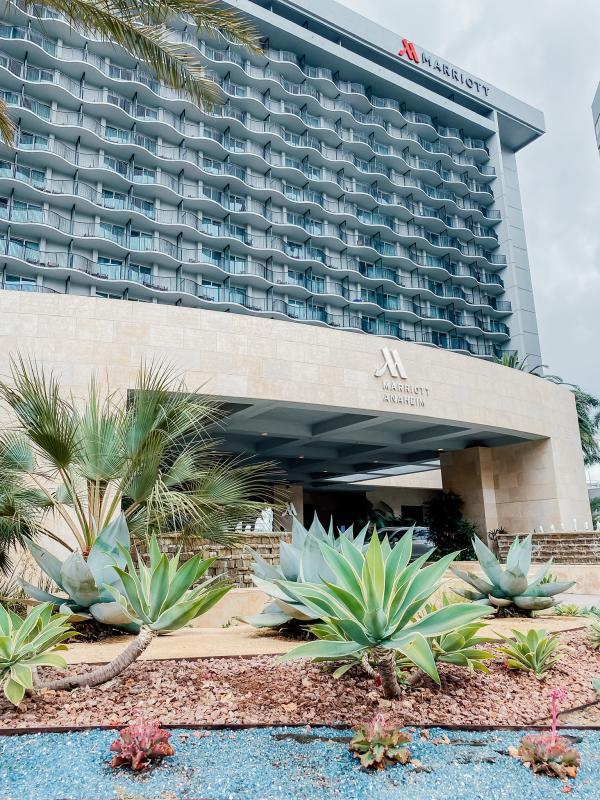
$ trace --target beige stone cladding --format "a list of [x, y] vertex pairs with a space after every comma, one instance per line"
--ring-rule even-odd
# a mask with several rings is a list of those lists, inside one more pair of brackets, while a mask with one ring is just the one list
[[[130, 388], [141, 360], [164, 359], [182, 369], [190, 388], [201, 387], [204, 392], [225, 398], [266, 398], [273, 401], [300, 403], [329, 409], [389, 413], [428, 424], [467, 424], [531, 440], [521, 444], [442, 453], [442, 479], [444, 487], [465, 493], [467, 502], [484, 529], [501, 525], [515, 531], [553, 525], [591, 524], [573, 395], [568, 390], [519, 371], [471, 357], [420, 345], [306, 324], [215, 311], [76, 296], [0, 291], [0, 374], [7, 376], [9, 356], [18, 352], [35, 357], [58, 373], [62, 384], [77, 395], [84, 394], [91, 375], [109, 379], [112, 388]], [[385, 347], [394, 349], [400, 358], [407, 378], [396, 393], [385, 377], [375, 377]], [[393, 393], [408, 399], [392, 403], [389, 398]]]

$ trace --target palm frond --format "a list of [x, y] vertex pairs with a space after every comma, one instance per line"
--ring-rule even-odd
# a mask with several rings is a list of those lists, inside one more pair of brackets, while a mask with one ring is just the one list
[[7, 105], [4, 100], [0, 98], [0, 136], [8, 146], [12, 146], [14, 141], [14, 136], [16, 127], [9, 114]]
[[[222, 97], [217, 85], [205, 76], [202, 66], [183, 44], [173, 42], [165, 23], [165, 19], [149, 13], [151, 3], [141, 4], [119, 0], [77, 0], [76, 4], [68, 0], [50, 0], [46, 5], [61, 14], [75, 27], [87, 35], [93, 34], [121, 46], [149, 67], [159, 80], [175, 90], [180, 90], [201, 106], [209, 109], [221, 103]], [[157, 20], [152, 24], [147, 24], [148, 19]]]

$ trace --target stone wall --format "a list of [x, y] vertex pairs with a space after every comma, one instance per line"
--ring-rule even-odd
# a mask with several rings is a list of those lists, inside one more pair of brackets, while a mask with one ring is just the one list
[[[548, 561], [551, 557], [556, 564], [600, 564], [600, 532], [592, 531], [579, 532], [533, 533], [532, 557], [535, 562]], [[498, 539], [498, 551], [501, 558], [505, 561], [510, 545], [515, 538], [514, 534], [499, 534]]]
[[[188, 542], [182, 551], [181, 558], [182, 562], [201, 551], [205, 558], [213, 557], [217, 559], [208, 571], [207, 576], [223, 574], [238, 588], [249, 588], [253, 586], [251, 569], [252, 557], [245, 545], [257, 552], [270, 564], [279, 565], [279, 544], [281, 536], [287, 534], [271, 533], [252, 533], [244, 534], [242, 543], [237, 547], [230, 547], [192, 540]], [[174, 554], [181, 544], [175, 537], [165, 536], [160, 539], [161, 550], [170, 554]]]

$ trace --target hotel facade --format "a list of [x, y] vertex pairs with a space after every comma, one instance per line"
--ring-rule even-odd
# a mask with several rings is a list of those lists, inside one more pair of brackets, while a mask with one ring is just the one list
[[0, 370], [14, 351], [31, 352], [62, 373], [63, 383], [80, 392], [93, 372], [105, 373], [114, 387], [128, 388], [141, 358], [167, 358], [224, 403], [229, 415], [224, 435], [226, 449], [282, 463], [296, 508], [331, 508], [326, 497], [359, 490], [395, 506], [417, 505], [429, 473], [441, 465], [441, 484], [464, 495], [466, 513], [484, 531], [501, 526], [517, 532], [545, 525], [581, 526], [590, 520], [573, 398], [565, 389], [493, 362], [512, 351], [541, 362], [515, 155], [544, 132], [543, 114], [406, 39], [328, 0], [239, 0], [230, 4], [253, 20], [263, 39], [263, 51], [255, 55], [221, 39], [203, 36], [184, 20], [172, 21], [171, 38], [185, 45], [221, 89], [224, 104], [207, 112], [161, 84], [125, 51], [83, 36], [42, 6], [17, 0], [3, 5], [0, 33], [0, 94], [17, 125], [15, 149], [0, 144]]

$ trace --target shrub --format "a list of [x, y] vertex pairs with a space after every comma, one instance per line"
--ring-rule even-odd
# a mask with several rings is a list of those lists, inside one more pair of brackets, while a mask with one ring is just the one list
[[558, 661], [562, 655], [559, 637], [555, 634], [550, 634], [545, 630], [532, 628], [526, 633], [522, 633], [516, 630], [511, 631], [516, 640], [505, 640], [503, 647], [498, 649], [507, 656], [506, 664], [511, 669], [518, 669], [532, 671], [537, 678], [542, 678]]
[[118, 739], [113, 742], [110, 747], [111, 751], [117, 753], [111, 760], [111, 767], [115, 768], [127, 765], [136, 771], [145, 769], [149, 764], [151, 760], [160, 760], [164, 757], [174, 755], [175, 751], [173, 747], [168, 741], [172, 734], [162, 729], [159, 722], [146, 720], [141, 717], [132, 724], [120, 730]]
[[0, 605], [0, 678], [5, 696], [14, 705], [20, 704], [26, 692], [34, 688], [34, 670], [40, 666], [51, 666], [64, 668], [68, 665], [58, 651], [67, 649], [63, 642], [75, 634], [67, 622], [67, 616], [52, 613], [52, 604], [47, 603], [36, 606], [24, 619]]
[[365, 553], [350, 541], [342, 539], [340, 553], [328, 544], [321, 544], [322, 552], [335, 580], [309, 584], [278, 581], [278, 585], [284, 593], [302, 602], [324, 621], [309, 628], [320, 640], [302, 645], [281, 657], [281, 661], [302, 657], [310, 657], [320, 661], [372, 657], [378, 669], [384, 694], [387, 698], [400, 696], [400, 688], [397, 681], [395, 659], [398, 652], [439, 684], [439, 677], [428, 639], [454, 631], [485, 614], [487, 610], [472, 604], [453, 604], [414, 619], [430, 597], [439, 588], [444, 572], [457, 554], [450, 554], [423, 568], [430, 554], [426, 553], [409, 564], [412, 551], [412, 532], [408, 531], [392, 549], [386, 536], [381, 542], [375, 532]]
[[589, 628], [589, 639], [591, 646], [595, 649], [600, 649], [600, 613], [596, 612], [591, 615], [592, 619], [591, 624]]
[[453, 590], [462, 597], [496, 607], [503, 613], [522, 613], [531, 615], [531, 611], [549, 608], [555, 604], [554, 595], [566, 591], [574, 585], [575, 581], [542, 583], [550, 570], [551, 560], [529, 582], [528, 575], [531, 564], [532, 534], [520, 541], [516, 536], [509, 550], [505, 569], [500, 563], [488, 547], [478, 538], [473, 539], [473, 546], [480, 565], [488, 580], [467, 571], [452, 567], [452, 572], [471, 586], [472, 590], [458, 588]]
[[371, 722], [357, 726], [349, 747], [354, 757], [359, 759], [362, 767], [366, 769], [370, 768], [382, 770], [387, 766], [399, 763], [406, 764], [410, 758], [410, 753], [404, 745], [411, 741], [411, 735], [386, 724], [385, 720], [381, 714], [376, 714]]
[[460, 550], [460, 558], [466, 560], [474, 558], [471, 541], [477, 534], [476, 526], [464, 519], [461, 512], [463, 501], [459, 495], [453, 492], [441, 492], [425, 504], [424, 511], [424, 520], [430, 531], [430, 537], [436, 547], [436, 552], [441, 556]]

